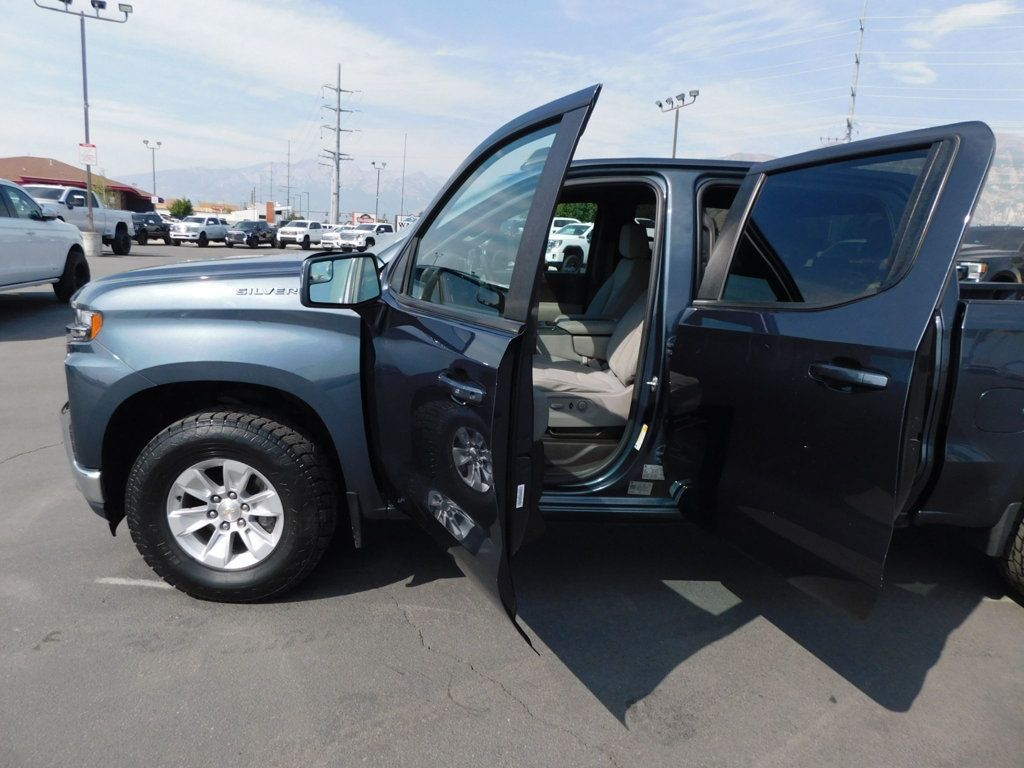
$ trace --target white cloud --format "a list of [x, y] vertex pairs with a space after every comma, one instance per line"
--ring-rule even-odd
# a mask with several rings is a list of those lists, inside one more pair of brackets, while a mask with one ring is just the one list
[[990, 0], [986, 2], [967, 3], [953, 7], [937, 14], [933, 18], [921, 26], [922, 31], [927, 31], [938, 37], [974, 27], [991, 25], [1002, 17], [1013, 13], [1016, 9], [1016, 4], [1007, 0]]
[[937, 73], [923, 61], [914, 61], [892, 62], [883, 60], [879, 64], [880, 69], [891, 73], [896, 81], [910, 85], [928, 85], [934, 83], [938, 77]]

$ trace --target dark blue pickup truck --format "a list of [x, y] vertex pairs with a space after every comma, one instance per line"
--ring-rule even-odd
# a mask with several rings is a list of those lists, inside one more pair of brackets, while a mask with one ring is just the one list
[[[73, 473], [92, 508], [114, 529], [124, 517], [143, 557], [166, 581], [199, 598], [243, 602], [277, 595], [309, 574], [338, 524], [350, 528], [358, 547], [363, 519], [404, 513], [418, 520], [512, 614], [516, 611], [509, 558], [542, 528], [544, 515], [697, 516], [756, 545], [790, 553], [789, 565], [880, 585], [894, 527], [938, 524], [959, 527], [999, 563], [1018, 589], [1024, 581], [1020, 501], [1024, 500], [1024, 303], [1015, 288], [958, 284], [954, 260], [992, 158], [995, 138], [982, 123], [964, 123], [835, 146], [755, 165], [725, 161], [638, 159], [571, 162], [600, 88], [592, 87], [525, 114], [490, 136], [463, 164], [404, 240], [379, 253], [302, 255], [187, 263], [117, 275], [91, 283], [76, 295], [66, 363], [69, 403], [62, 412]], [[545, 271], [543, 262], [550, 222], [561, 204], [596, 210], [587, 265], [577, 273]]]

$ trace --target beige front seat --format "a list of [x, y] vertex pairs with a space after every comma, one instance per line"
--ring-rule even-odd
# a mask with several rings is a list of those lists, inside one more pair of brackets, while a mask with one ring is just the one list
[[647, 297], [645, 291], [634, 302], [616, 326], [608, 346], [607, 361], [593, 360], [588, 364], [562, 360], [535, 359], [533, 374], [536, 431], [541, 434], [549, 427], [612, 427], [625, 425], [629, 415], [634, 381], [639, 360]]
[[621, 225], [618, 248], [620, 258], [611, 276], [602, 284], [582, 315], [572, 315], [573, 318], [620, 318], [636, 302], [637, 298], [646, 290], [649, 280], [651, 261], [651, 252], [645, 228], [633, 221]]

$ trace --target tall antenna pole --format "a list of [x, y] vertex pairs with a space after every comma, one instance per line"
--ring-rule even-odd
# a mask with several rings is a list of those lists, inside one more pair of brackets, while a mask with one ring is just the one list
[[[290, 139], [287, 143], [286, 180], [286, 184], [284, 188], [286, 193], [285, 199], [290, 207], [292, 203], [290, 193], [291, 189], [290, 176]], [[294, 213], [294, 208], [292, 212]]]
[[354, 93], [354, 91], [341, 88], [341, 65], [340, 62], [337, 66], [337, 73], [336, 86], [324, 85], [323, 88], [335, 92], [335, 106], [322, 105], [322, 109], [328, 109], [335, 113], [334, 125], [325, 125], [321, 127], [334, 132], [334, 150], [323, 150], [323, 157], [331, 160], [332, 176], [331, 209], [329, 215], [329, 223], [337, 225], [340, 211], [340, 189], [341, 185], [340, 166], [342, 160], [351, 160], [350, 156], [340, 151], [340, 138], [342, 132], [353, 132], [349, 129], [341, 129], [341, 119], [342, 113], [355, 111], [341, 108], [341, 93]]
[[865, 0], [859, 20], [859, 26], [856, 50], [854, 60], [854, 70], [850, 93], [850, 100], [843, 142], [848, 143], [852, 142], [856, 101], [862, 55], [863, 41], [868, 0]]

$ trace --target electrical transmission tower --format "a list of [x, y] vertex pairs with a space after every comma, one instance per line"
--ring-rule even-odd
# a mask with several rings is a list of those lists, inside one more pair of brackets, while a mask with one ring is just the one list
[[857, 93], [862, 56], [865, 20], [869, 0], [865, 0], [858, 22], [858, 32], [857, 45], [854, 60], [854, 72], [850, 92], [850, 100], [844, 137], [844, 142], [849, 144], [852, 140]]
[[335, 95], [335, 106], [322, 105], [321, 109], [326, 109], [334, 112], [334, 125], [322, 125], [321, 136], [323, 128], [334, 133], [334, 150], [322, 149], [321, 157], [331, 161], [332, 171], [332, 184], [329, 223], [337, 224], [340, 211], [340, 189], [341, 185], [340, 166], [343, 160], [352, 160], [350, 154], [340, 152], [340, 134], [354, 132], [350, 129], [341, 129], [341, 117], [343, 113], [351, 113], [357, 111], [341, 108], [341, 93], [355, 93], [355, 91], [341, 88], [341, 63], [337, 67], [337, 77], [335, 85], [324, 84], [323, 89], [333, 91]]
[[863, 42], [868, 1], [865, 0], [858, 21], [858, 34], [856, 47], [854, 55], [854, 65], [853, 76], [850, 88], [850, 98], [848, 110], [845, 122], [845, 129], [842, 137], [825, 136], [819, 138], [822, 144], [850, 143], [852, 141], [855, 121], [854, 120], [860, 69], [862, 61]]

